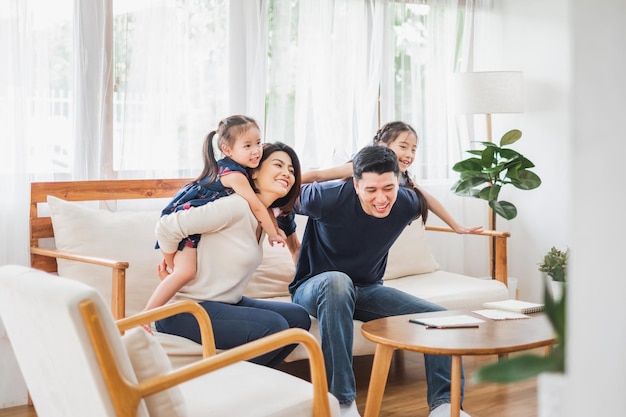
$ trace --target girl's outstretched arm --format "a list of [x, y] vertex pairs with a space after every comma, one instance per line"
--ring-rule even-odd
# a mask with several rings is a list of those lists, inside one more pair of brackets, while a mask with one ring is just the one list
[[351, 177], [353, 174], [353, 166], [352, 162], [348, 162], [344, 164], [331, 168], [312, 170], [302, 173], [302, 184], [310, 183], [315, 182], [320, 182], [341, 179]]
[[483, 226], [476, 226], [469, 228], [463, 226], [457, 223], [453, 217], [445, 208], [441, 202], [418, 185], [414, 184], [422, 193], [425, 197], [428, 205], [429, 210], [442, 220], [457, 233], [462, 234], [479, 233], [483, 231]]

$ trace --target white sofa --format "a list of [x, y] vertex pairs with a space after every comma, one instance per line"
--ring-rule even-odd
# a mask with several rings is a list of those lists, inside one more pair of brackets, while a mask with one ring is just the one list
[[[130, 315], [141, 311], [158, 282], [156, 267], [160, 260], [160, 252], [154, 249], [154, 227], [159, 216], [158, 210], [140, 212], [122, 211], [113, 212], [55, 198], [50, 196], [48, 200], [54, 231], [56, 248], [62, 251], [130, 262], [126, 275], [126, 314]], [[508, 290], [502, 282], [489, 279], [471, 277], [441, 270], [428, 247], [427, 233], [419, 220], [407, 228], [392, 247], [384, 280], [386, 285], [394, 287], [441, 305], [449, 309], [478, 309], [486, 301], [508, 299]], [[287, 286], [291, 281], [295, 269], [288, 249], [279, 246], [271, 247], [265, 242], [264, 257], [245, 294], [251, 297], [290, 302]], [[59, 275], [85, 282], [97, 288], [108, 301], [111, 296], [111, 272], [107, 268], [59, 259], [58, 264]], [[176, 336], [157, 334], [175, 367], [196, 359], [201, 355], [200, 345]], [[361, 335], [360, 322], [355, 321], [353, 355], [373, 354], [375, 346]], [[286, 360], [291, 361], [307, 358], [304, 348], [297, 348]], [[298, 235], [303, 233], [306, 218], [297, 215]], [[319, 340], [317, 323], [314, 318], [311, 331]]]

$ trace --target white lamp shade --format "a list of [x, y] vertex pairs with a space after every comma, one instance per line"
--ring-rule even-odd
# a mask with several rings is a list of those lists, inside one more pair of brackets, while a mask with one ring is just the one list
[[453, 73], [452, 84], [453, 107], [457, 113], [466, 114], [523, 113], [523, 73], [519, 71], [494, 71], [490, 72], [467, 72]]

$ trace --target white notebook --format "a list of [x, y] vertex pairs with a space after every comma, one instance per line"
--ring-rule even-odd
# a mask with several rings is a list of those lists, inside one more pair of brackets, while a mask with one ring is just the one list
[[479, 310], [472, 311], [475, 313], [493, 320], [507, 320], [524, 319], [531, 317], [525, 314], [502, 310], [492, 309], [483, 309]]
[[486, 308], [496, 309], [515, 312], [525, 314], [540, 312], [544, 310], [544, 305], [542, 304], [518, 300], [512, 299], [507, 300], [490, 302], [486, 302], [482, 305]]

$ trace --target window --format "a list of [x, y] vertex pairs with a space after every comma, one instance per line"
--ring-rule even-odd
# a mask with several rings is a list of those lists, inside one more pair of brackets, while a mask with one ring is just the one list
[[147, 171], [188, 169], [200, 170], [202, 161], [200, 154], [204, 137], [214, 129], [228, 107], [229, 66], [228, 62], [228, 0], [186, 0], [151, 2], [126, 0], [113, 2], [114, 71], [113, 166], [114, 171]]
[[347, 161], [357, 149], [369, 143], [380, 123], [401, 119], [414, 125], [420, 137], [415, 173], [419, 178], [446, 178], [461, 153], [452, 118], [446, 113], [447, 76], [463, 65], [466, 9], [461, 1], [433, 0], [426, 3], [382, 0], [345, 0], [325, 3], [309, 0], [159, 0], [109, 0], [97, 1], [56, 0], [54, 8], [44, 7], [44, 0], [12, 0], [0, 9], [2, 37], [0, 47], [11, 59], [0, 68], [2, 78], [14, 81], [0, 87], [0, 122], [11, 129], [10, 137], [21, 138], [12, 145], [25, 147], [27, 171], [52, 173], [56, 178], [71, 177], [192, 176], [202, 167], [201, 150], [205, 135], [216, 127], [220, 118], [232, 113], [246, 113], [260, 121], [266, 141], [280, 140], [296, 147], [305, 168], [335, 165]]

